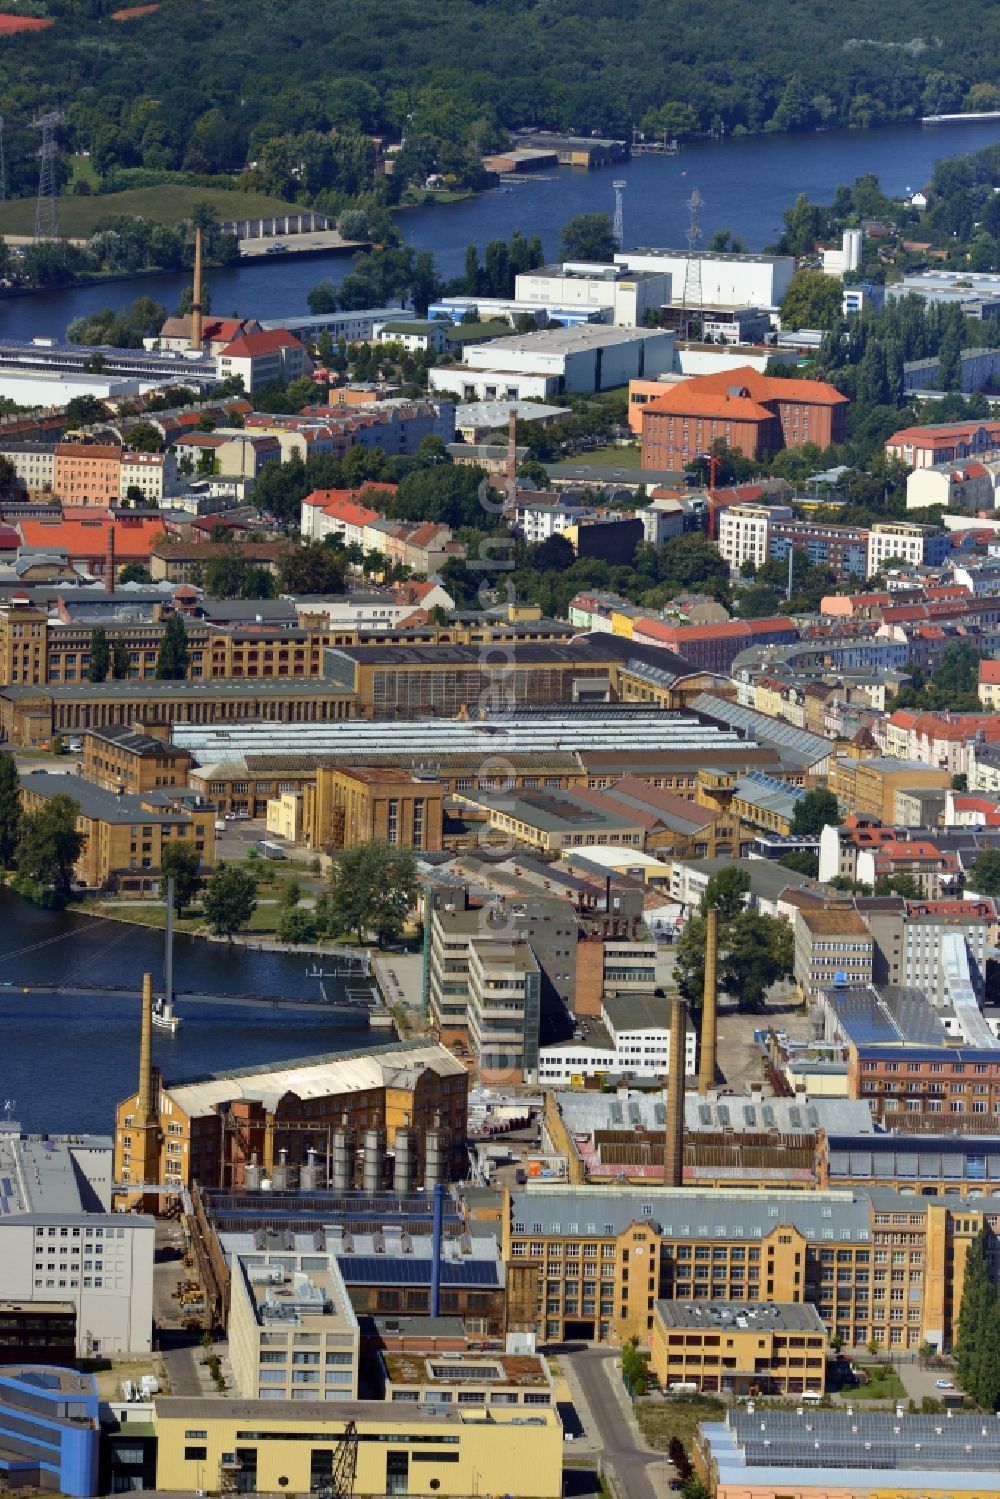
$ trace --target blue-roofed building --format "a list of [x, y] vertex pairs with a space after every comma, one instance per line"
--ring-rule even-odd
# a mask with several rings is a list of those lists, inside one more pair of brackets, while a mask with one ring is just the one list
[[40, 1489], [82, 1499], [97, 1495], [100, 1434], [98, 1392], [93, 1376], [54, 1366], [26, 1365], [0, 1371], [0, 1479], [8, 1490]]

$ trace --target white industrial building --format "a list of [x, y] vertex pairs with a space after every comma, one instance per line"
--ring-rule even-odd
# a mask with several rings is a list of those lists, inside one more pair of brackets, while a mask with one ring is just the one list
[[155, 1220], [150, 1216], [111, 1212], [112, 1141], [98, 1137], [44, 1138], [22, 1134], [17, 1123], [0, 1124], [0, 1185], [4, 1189], [0, 1217], [0, 1285], [4, 1301], [71, 1304], [76, 1314], [76, 1347], [79, 1357], [151, 1351]]
[[[573, 1039], [541, 1047], [539, 1051], [538, 1082], [547, 1085], [569, 1084], [575, 1078], [591, 1078], [601, 1073], [649, 1078], [666, 1076], [669, 1064], [670, 1028], [668, 1022], [670, 1001], [647, 994], [631, 994], [605, 998], [602, 1005], [600, 1026], [592, 1021], [579, 1025]], [[696, 1070], [697, 1035], [689, 1021], [685, 1044], [685, 1069], [687, 1076], [694, 1077]]]
[[776, 308], [784, 298], [795, 269], [794, 257], [788, 256], [748, 255], [699, 251], [642, 248], [620, 252], [615, 256], [616, 262], [632, 271], [648, 271], [670, 275], [673, 301], [682, 301], [689, 263], [693, 259], [697, 261], [700, 275], [700, 304], [705, 307], [733, 307]]
[[601, 312], [605, 321], [620, 327], [640, 327], [647, 312], [659, 313], [661, 307], [671, 301], [671, 276], [663, 272], [635, 271], [620, 265], [584, 262], [567, 262], [542, 267], [517, 275], [514, 294], [518, 302], [542, 306], [581, 307]]
[[161, 387], [167, 382], [161, 377], [143, 380], [117, 376], [87, 373], [0, 368], [0, 395], [26, 408], [58, 408], [79, 397], [92, 396], [99, 400], [124, 401]]
[[462, 402], [537, 398], [545, 401], [567, 392], [591, 393], [626, 385], [631, 378], [654, 378], [673, 369], [675, 336], [666, 330], [591, 326], [549, 329], [494, 340], [466, 350], [463, 364], [432, 369], [428, 377], [432, 392], [453, 394]]

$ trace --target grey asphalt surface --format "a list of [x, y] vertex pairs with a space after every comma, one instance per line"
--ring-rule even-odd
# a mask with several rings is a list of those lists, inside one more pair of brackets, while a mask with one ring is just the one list
[[[663, 1455], [641, 1447], [636, 1440], [637, 1429], [627, 1415], [609, 1377], [608, 1361], [616, 1362], [620, 1354], [602, 1347], [571, 1352], [560, 1352], [559, 1359], [571, 1382], [578, 1385], [583, 1398], [577, 1407], [589, 1441], [613, 1468], [628, 1499], [659, 1499], [663, 1491], [663, 1477], [667, 1469]], [[660, 1482], [655, 1485], [650, 1470], [655, 1468]]]

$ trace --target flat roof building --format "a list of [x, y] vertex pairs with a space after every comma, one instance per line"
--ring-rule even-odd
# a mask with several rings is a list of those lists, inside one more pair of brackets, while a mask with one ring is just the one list
[[664, 1391], [683, 1390], [692, 1385], [699, 1394], [794, 1396], [809, 1392], [820, 1397], [825, 1391], [828, 1336], [814, 1305], [793, 1302], [756, 1304], [726, 1301], [661, 1301], [656, 1302], [651, 1345], [651, 1365]]
[[0, 1220], [0, 1279], [5, 1300], [49, 1307], [54, 1301], [72, 1308], [75, 1315], [75, 1355], [84, 1357], [146, 1353], [151, 1349], [154, 1218], [111, 1213], [112, 1149], [110, 1138], [45, 1139], [20, 1133], [16, 1125], [0, 1128], [0, 1175], [8, 1187]]

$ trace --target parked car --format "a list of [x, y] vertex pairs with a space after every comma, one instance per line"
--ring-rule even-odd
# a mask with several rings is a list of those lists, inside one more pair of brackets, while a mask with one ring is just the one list
[[949, 1380], [940, 1379], [936, 1381], [936, 1388], [940, 1390], [953, 1390], [954, 1386], [953, 1382]]

